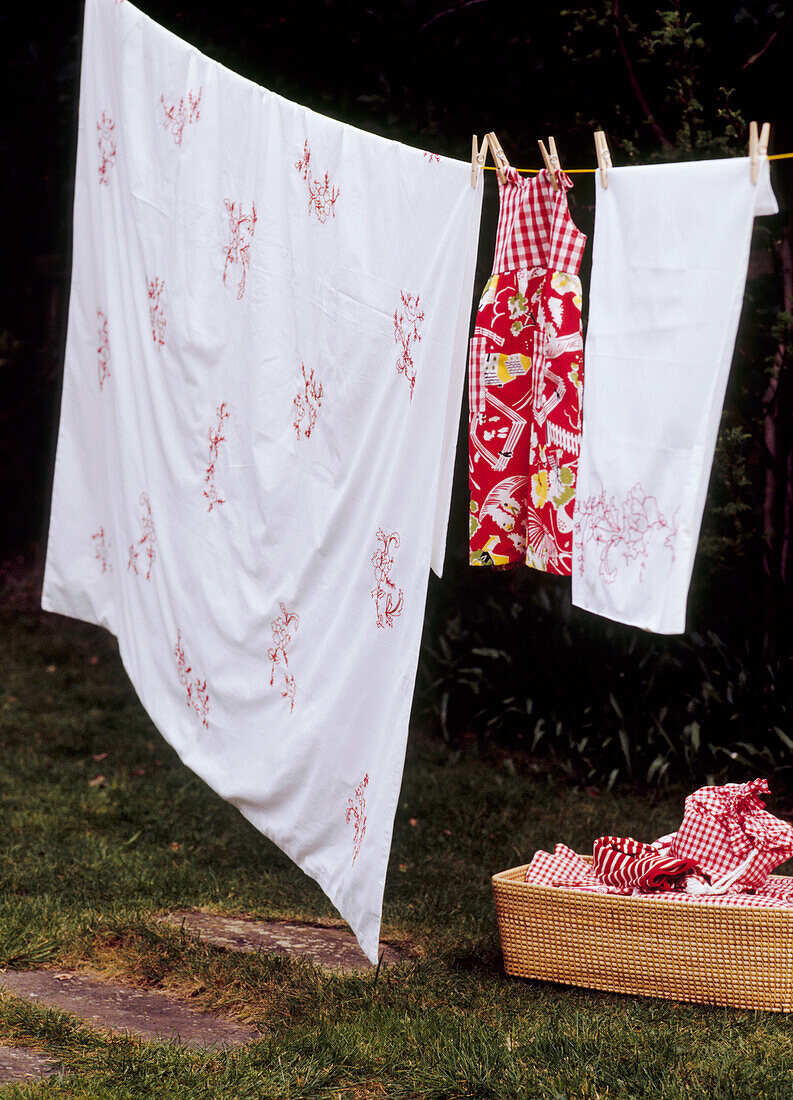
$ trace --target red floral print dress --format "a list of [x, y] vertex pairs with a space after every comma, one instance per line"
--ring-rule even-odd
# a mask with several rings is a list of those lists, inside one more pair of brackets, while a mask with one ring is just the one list
[[525, 564], [553, 574], [571, 575], [573, 514], [581, 428], [581, 396], [583, 384], [583, 344], [581, 324], [581, 286], [578, 273], [586, 238], [571, 221], [566, 194], [573, 184], [565, 172], [556, 173], [560, 186], [555, 192], [548, 171], [542, 171], [534, 179], [525, 179], [513, 168], [507, 168], [503, 185], [499, 182], [500, 208], [493, 273], [482, 294], [470, 350], [469, 403], [470, 565], [510, 566]]

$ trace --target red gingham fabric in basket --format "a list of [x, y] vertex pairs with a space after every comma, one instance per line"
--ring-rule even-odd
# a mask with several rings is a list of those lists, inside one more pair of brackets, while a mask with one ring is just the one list
[[703, 787], [686, 798], [683, 822], [671, 844], [670, 855], [693, 860], [714, 880], [734, 870], [755, 852], [755, 856], [736, 882], [736, 886], [761, 887], [772, 870], [793, 856], [793, 826], [775, 817], [764, 809], [764, 800], [759, 796], [770, 793], [766, 779], [756, 779], [746, 784], [728, 784], [718, 787]]
[[557, 844], [553, 854], [541, 850], [536, 852], [526, 871], [525, 881], [536, 885], [593, 888], [607, 892], [594, 874], [591, 865], [575, 852], [562, 844]]
[[590, 865], [579, 855], [562, 844], [557, 844], [553, 854], [538, 850], [525, 872], [525, 881], [534, 885], [560, 887], [582, 891], [617, 895], [634, 894], [659, 902], [670, 901], [723, 906], [793, 909], [793, 878], [769, 879], [765, 886], [750, 894], [739, 892], [735, 889], [725, 894], [713, 895], [688, 894], [680, 890], [653, 891], [648, 893], [612, 886], [602, 885], [595, 876]]
[[605, 836], [594, 841], [592, 868], [598, 879], [606, 885], [624, 888], [636, 888], [642, 891], [671, 890], [688, 875], [699, 870], [698, 865], [692, 860], [662, 855], [650, 845], [631, 838]]

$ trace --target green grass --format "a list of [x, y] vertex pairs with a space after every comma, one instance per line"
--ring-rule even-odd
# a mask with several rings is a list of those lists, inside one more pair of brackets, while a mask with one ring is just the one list
[[0, 997], [0, 1042], [33, 1046], [57, 1058], [71, 1074], [42, 1083], [0, 1090], [0, 1097], [210, 1099], [377, 1097], [678, 1098], [793, 1098], [793, 1031], [787, 1016], [672, 1004], [505, 978], [502, 972], [489, 877], [560, 840], [586, 852], [595, 836], [614, 831], [650, 839], [678, 824], [684, 791], [660, 797], [576, 791], [537, 770], [456, 757], [443, 746], [410, 741], [386, 891], [383, 935], [408, 949], [408, 961], [380, 972], [340, 977], [295, 960], [227, 953], [155, 924], [155, 914], [167, 908], [198, 907], [225, 913], [339, 922], [320, 890], [227, 805], [182, 766], [143, 712], [122, 670], [113, 639], [98, 629], [34, 612], [17, 599], [0, 613], [3, 640], [0, 658], [0, 966], [76, 966], [140, 985], [170, 989], [196, 1005], [217, 1007], [260, 1028], [262, 1040], [243, 1050], [211, 1055], [105, 1036], [62, 1014]]

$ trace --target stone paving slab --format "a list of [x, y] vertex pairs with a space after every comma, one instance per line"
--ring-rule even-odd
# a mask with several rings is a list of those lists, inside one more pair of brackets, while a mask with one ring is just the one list
[[259, 1037], [254, 1029], [211, 1013], [201, 1012], [163, 993], [141, 990], [89, 978], [79, 973], [48, 971], [0, 971], [0, 989], [22, 998], [30, 1003], [59, 1009], [79, 1017], [90, 1026], [115, 1032], [127, 1032], [148, 1040], [168, 1041], [176, 1038], [184, 1046], [199, 1049], [219, 1049], [244, 1044]]
[[37, 1051], [0, 1045], [0, 1085], [22, 1083], [59, 1073], [59, 1064], [52, 1057]]
[[[275, 921], [258, 921], [246, 918], [234, 918], [193, 911], [176, 911], [161, 918], [162, 922], [180, 928], [206, 942], [239, 952], [258, 952], [304, 958], [323, 967], [345, 971], [359, 971], [372, 970], [373, 966], [362, 952], [351, 932], [343, 929], [310, 926], [299, 922]], [[401, 954], [393, 947], [382, 944], [383, 965], [401, 962]]]

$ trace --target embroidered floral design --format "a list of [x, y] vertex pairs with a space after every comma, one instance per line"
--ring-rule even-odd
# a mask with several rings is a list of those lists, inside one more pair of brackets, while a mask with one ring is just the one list
[[394, 315], [395, 341], [401, 348], [400, 355], [396, 365], [397, 372], [404, 374], [410, 385], [410, 400], [412, 401], [416, 378], [416, 372], [412, 354], [412, 346], [415, 341], [421, 341], [422, 337], [419, 332], [419, 326], [424, 319], [425, 313], [419, 310], [420, 296], [401, 291], [402, 309], [396, 308]]
[[115, 164], [116, 154], [116, 144], [113, 132], [115, 128], [115, 123], [107, 113], [103, 111], [100, 119], [97, 123], [98, 136], [97, 141], [100, 154], [99, 175], [99, 184], [109, 185], [109, 169]]
[[97, 348], [98, 364], [98, 374], [100, 390], [101, 391], [106, 380], [110, 375], [109, 361], [110, 361], [108, 326], [107, 319], [102, 311], [97, 308], [98, 334], [98, 344]]
[[425, 151], [423, 153], [424, 158], [431, 162], [440, 162], [440, 157], [438, 154]]
[[620, 565], [613, 559], [621, 553], [627, 566], [632, 561], [639, 561], [639, 580], [642, 581], [650, 546], [660, 544], [671, 553], [671, 562], [675, 561], [675, 542], [677, 534], [676, 511], [669, 522], [659, 510], [656, 498], [645, 494], [643, 487], [637, 482], [629, 491], [620, 509], [614, 496], [607, 496], [606, 490], [576, 502], [575, 534], [578, 545], [579, 573], [584, 573], [583, 546], [584, 542], [594, 542], [600, 551], [598, 570], [605, 583], [610, 585], [616, 578]]
[[371, 560], [374, 569], [375, 586], [371, 591], [371, 595], [376, 605], [376, 622], [378, 628], [393, 627], [395, 617], [401, 614], [403, 606], [403, 592], [390, 578], [390, 573], [394, 564], [393, 549], [400, 547], [400, 538], [397, 532], [387, 533], [380, 527], [377, 533], [378, 542], [382, 544], [375, 551]]
[[230, 267], [238, 264], [240, 269], [236, 296], [239, 301], [244, 295], [248, 271], [250, 264], [250, 252], [257, 219], [254, 202], [251, 206], [251, 212], [247, 214], [243, 212], [241, 204], [224, 200], [229, 222], [229, 239], [226, 249], [223, 276], [223, 283], [226, 284]]
[[157, 277], [152, 280], [147, 278], [147, 291], [149, 303], [149, 309], [153, 340], [158, 348], [163, 346], [165, 342], [166, 319], [164, 294], [165, 290], [165, 282]]
[[354, 827], [353, 844], [353, 854], [352, 863], [354, 864], [361, 847], [366, 831], [366, 800], [365, 793], [369, 780], [367, 772], [362, 780], [355, 789], [354, 796], [349, 798], [345, 816], [346, 825], [352, 823]]
[[178, 630], [176, 643], [173, 652], [177, 662], [177, 674], [180, 682], [185, 689], [187, 705], [192, 709], [205, 728], [209, 726], [208, 718], [210, 707], [210, 697], [207, 688], [206, 680], [201, 680], [196, 676], [192, 674], [192, 667], [187, 664], [180, 630]]
[[208, 429], [208, 437], [210, 445], [209, 460], [205, 474], [205, 484], [209, 487], [204, 489], [204, 497], [209, 501], [208, 510], [210, 513], [214, 506], [226, 503], [225, 499], [220, 497], [215, 484], [215, 465], [218, 459], [220, 445], [226, 438], [222, 433], [224, 423], [229, 417], [225, 401], [217, 409], [218, 422], [216, 428]]
[[196, 96], [192, 90], [188, 91], [188, 102], [186, 107], [184, 97], [181, 97], [178, 103], [167, 106], [163, 95], [161, 95], [161, 103], [165, 116], [163, 126], [172, 136], [175, 144], [179, 146], [182, 142], [185, 125], [192, 124], [200, 118], [200, 104], [202, 91], [200, 87]]
[[309, 214], [313, 212], [320, 223], [324, 223], [331, 214], [335, 219], [335, 204], [339, 196], [339, 189], [331, 186], [329, 179], [329, 173], [325, 172], [324, 179], [320, 179], [309, 174], [311, 154], [307, 139], [304, 144], [303, 157], [293, 165], [302, 175], [307, 184], [309, 199]]
[[309, 438], [316, 424], [317, 412], [322, 403], [323, 391], [322, 385], [317, 381], [313, 367], [306, 375], [306, 365], [301, 363], [303, 379], [303, 390], [298, 392], [294, 399], [294, 416], [293, 425], [297, 434], [297, 438], [301, 439], [301, 430], [304, 438]]
[[131, 568], [136, 575], [140, 575], [138, 564], [138, 558], [145, 553], [146, 565], [145, 580], [150, 580], [152, 567], [156, 557], [155, 543], [156, 537], [148, 495], [144, 491], [138, 500], [144, 510], [141, 517], [142, 529], [142, 534], [138, 542], [130, 545], [129, 549], [128, 572]]
[[91, 538], [95, 541], [95, 557], [101, 564], [101, 570], [102, 574], [113, 571], [112, 567], [112, 563], [109, 559], [110, 543], [106, 541], [104, 528], [100, 527], [96, 533], [92, 534]]
[[282, 697], [290, 700], [290, 714], [293, 710], [296, 692], [294, 677], [288, 673], [288, 665], [287, 648], [299, 626], [299, 616], [293, 612], [288, 612], [284, 603], [279, 601], [281, 615], [271, 621], [271, 629], [273, 637], [273, 646], [268, 649], [268, 658], [272, 661], [271, 670], [270, 685], [273, 686], [277, 667], [283, 662], [282, 679], [283, 677]]

